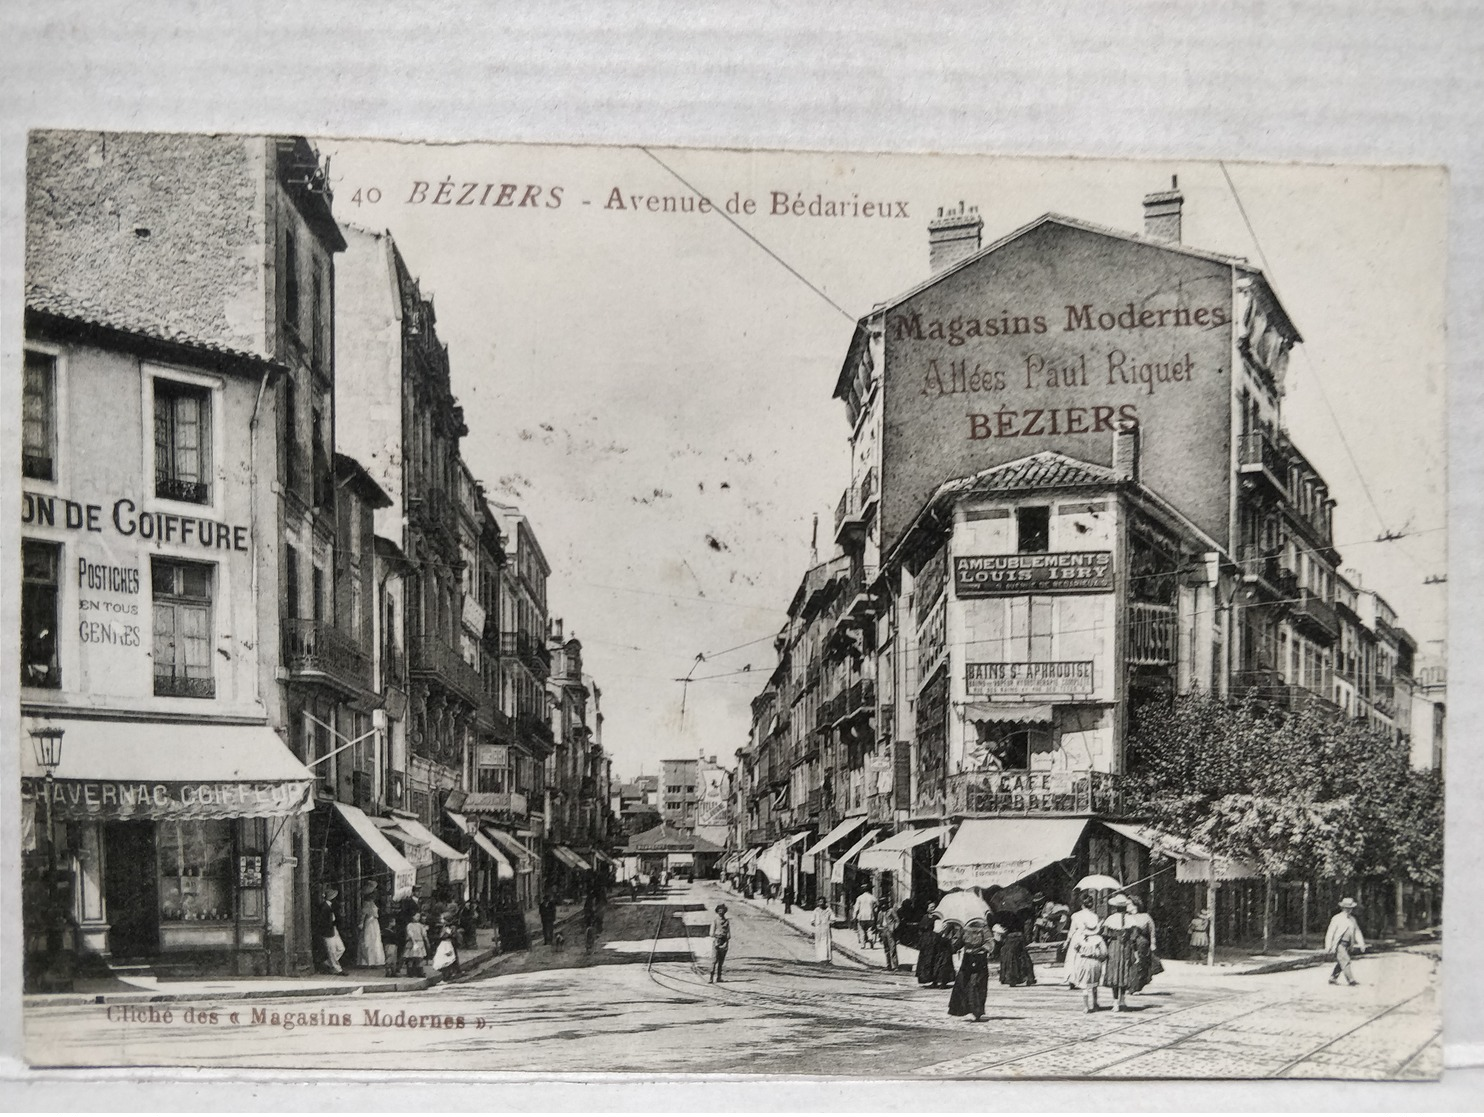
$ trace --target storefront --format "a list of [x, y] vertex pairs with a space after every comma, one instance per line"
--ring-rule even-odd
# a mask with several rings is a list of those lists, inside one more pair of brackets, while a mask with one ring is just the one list
[[28, 858], [42, 856], [55, 867], [56, 895], [65, 896], [65, 910], [49, 909], [44, 918], [65, 924], [63, 948], [78, 958], [147, 964], [180, 972], [251, 974], [287, 972], [291, 956], [299, 816], [311, 808], [312, 777], [267, 725], [23, 717], [23, 734], [61, 731], [65, 742], [60, 761], [48, 776], [28, 749], [22, 749], [22, 797]]

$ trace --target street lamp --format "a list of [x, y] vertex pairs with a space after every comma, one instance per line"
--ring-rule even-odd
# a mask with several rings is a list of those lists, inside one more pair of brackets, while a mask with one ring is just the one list
[[63, 907], [57, 902], [58, 867], [52, 803], [55, 773], [61, 762], [64, 728], [48, 726], [32, 730], [30, 734], [37, 764], [45, 770], [44, 790], [45, 818], [48, 855], [46, 880], [47, 914], [47, 968], [49, 975], [54, 974], [62, 950], [63, 936]]

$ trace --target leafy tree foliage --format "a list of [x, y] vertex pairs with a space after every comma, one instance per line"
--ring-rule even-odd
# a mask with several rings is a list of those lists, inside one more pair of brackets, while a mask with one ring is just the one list
[[1235, 705], [1201, 693], [1143, 705], [1135, 711], [1129, 751], [1130, 784], [1137, 804], [1152, 826], [1197, 841], [1220, 856], [1256, 863], [1266, 875], [1302, 874], [1338, 879], [1387, 876], [1432, 885], [1442, 878], [1442, 785], [1437, 773], [1412, 771], [1406, 751], [1381, 731], [1314, 710], [1292, 712], [1261, 702], [1253, 694]]

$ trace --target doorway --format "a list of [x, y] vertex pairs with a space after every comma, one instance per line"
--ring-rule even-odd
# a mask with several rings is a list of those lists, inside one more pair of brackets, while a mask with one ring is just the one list
[[137, 958], [158, 954], [158, 871], [156, 861], [155, 824], [147, 821], [108, 822], [105, 826], [106, 866], [104, 889], [106, 909], [110, 923], [109, 946], [111, 955], [116, 958]]

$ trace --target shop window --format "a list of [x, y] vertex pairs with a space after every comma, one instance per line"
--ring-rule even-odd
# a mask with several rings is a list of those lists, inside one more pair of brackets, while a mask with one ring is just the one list
[[60, 545], [32, 540], [22, 540], [21, 681], [22, 686], [58, 689], [61, 685], [57, 640], [59, 587]]
[[211, 698], [215, 697], [213, 653], [213, 566], [155, 559], [152, 564], [154, 695], [161, 696]]
[[1017, 527], [1017, 549], [1019, 553], [1043, 553], [1049, 550], [1049, 518], [1050, 510], [1048, 506], [1030, 506], [1016, 509]]
[[22, 474], [25, 478], [48, 481], [56, 480], [55, 462], [57, 418], [56, 413], [56, 359], [50, 355], [29, 350], [25, 352], [23, 391], [22, 428]]
[[157, 843], [160, 884], [160, 915], [162, 922], [226, 921], [234, 918], [232, 869], [234, 864], [233, 822], [228, 819], [158, 823]]
[[157, 377], [154, 381], [154, 420], [156, 497], [199, 504], [211, 504], [211, 394], [209, 389]]

